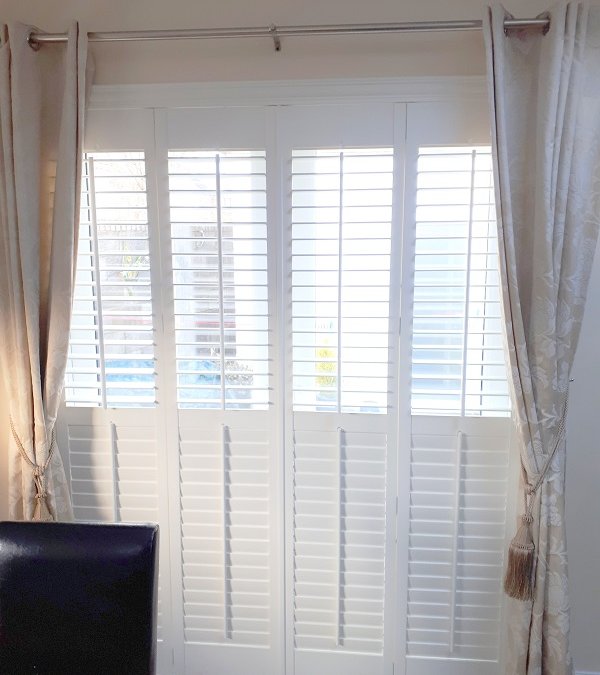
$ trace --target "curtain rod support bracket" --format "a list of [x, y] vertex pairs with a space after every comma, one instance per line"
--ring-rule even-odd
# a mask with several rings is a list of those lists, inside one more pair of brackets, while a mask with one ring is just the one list
[[36, 34], [39, 33], [39, 29], [32, 27], [30, 31], [28, 32], [27, 37], [27, 43], [35, 52], [39, 51], [41, 47], [41, 43], [36, 39]]
[[279, 35], [277, 31], [277, 27], [274, 23], [269, 26], [269, 31], [273, 39], [274, 44], [274, 48], [276, 52], [281, 52], [281, 40]]

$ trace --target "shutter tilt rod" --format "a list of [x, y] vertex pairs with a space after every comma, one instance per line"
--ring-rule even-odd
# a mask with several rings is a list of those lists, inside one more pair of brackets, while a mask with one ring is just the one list
[[[483, 22], [479, 20], [450, 20], [448, 21], [434, 21], [382, 23], [302, 25], [255, 27], [212, 28], [128, 31], [88, 32], [88, 41], [94, 42], [148, 41], [161, 40], [194, 39], [254, 38], [264, 37], [273, 39], [275, 50], [281, 52], [281, 37], [332, 35], [384, 34], [407, 33], [473, 31], [482, 30]], [[550, 25], [549, 18], [515, 19], [511, 18], [504, 21], [505, 31], [516, 29], [542, 29], [546, 34]], [[68, 41], [65, 33], [46, 33], [33, 29], [28, 36], [28, 43], [36, 50], [41, 44], [62, 43]]]

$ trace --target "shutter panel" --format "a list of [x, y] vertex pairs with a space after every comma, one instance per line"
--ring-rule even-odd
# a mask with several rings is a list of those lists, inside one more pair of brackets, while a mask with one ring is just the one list
[[[62, 422], [67, 438], [63, 446], [68, 448], [72, 499], [75, 519], [79, 521], [157, 523], [162, 520], [159, 513], [158, 443], [159, 433], [156, 424], [156, 410], [130, 409], [122, 410], [95, 408], [67, 407], [63, 409]], [[158, 630], [159, 654], [162, 663], [166, 657], [162, 652], [166, 647], [164, 632], [169, 630], [170, 619], [163, 616], [163, 607], [170, 607], [169, 586], [164, 580], [164, 570], [168, 570], [167, 529], [161, 533], [162, 543], [160, 550], [158, 613]]]
[[210, 151], [169, 152], [169, 174], [177, 362], [178, 403], [180, 408], [247, 409], [266, 409], [269, 399], [269, 390], [266, 189], [266, 160], [264, 151], [211, 152]]
[[124, 153], [90, 153], [85, 156], [82, 190], [77, 269], [65, 386], [66, 406], [138, 407], [155, 405], [154, 340], [150, 278], [149, 241], [144, 153]]
[[[320, 415], [296, 413], [294, 472], [294, 601], [295, 643], [297, 652], [311, 651], [352, 652], [372, 656], [358, 659], [348, 672], [363, 672], [367, 666], [377, 672], [382, 663], [386, 520], [386, 457], [387, 439], [385, 418], [373, 415], [366, 419], [348, 415]], [[320, 655], [297, 655], [297, 672], [316, 672], [321, 666]]]
[[496, 229], [490, 148], [486, 146], [417, 146], [416, 174], [408, 180], [415, 190], [415, 235], [412, 353], [410, 484], [407, 626], [406, 643], [408, 675], [429, 675], [433, 672], [470, 674], [497, 673], [501, 624], [503, 556], [505, 542], [506, 490], [510, 436], [509, 401], [501, 331]]
[[291, 245], [293, 360], [293, 405], [295, 410], [359, 412], [385, 412], [387, 408], [389, 320], [389, 287], [393, 153], [391, 149], [293, 151], [292, 157], [292, 241]]
[[427, 659], [461, 659], [461, 674], [495, 672], [492, 666], [474, 662], [497, 661], [499, 657], [501, 594], [506, 512], [506, 492], [510, 423], [509, 419], [490, 419], [414, 416], [412, 420], [407, 650], [409, 675], [432, 672]]
[[160, 551], [157, 636], [160, 669], [170, 662], [170, 603], [168, 577], [168, 548], [165, 544], [166, 524], [159, 511], [158, 452], [160, 414], [155, 402], [154, 330], [150, 272], [150, 254], [145, 157], [143, 152], [93, 152], [84, 156], [77, 270], [69, 350], [65, 380], [65, 406], [61, 417], [68, 450], [71, 490], [75, 519], [81, 521], [120, 522], [149, 522], [161, 524], [163, 541]]
[[156, 416], [152, 411], [134, 410], [123, 411], [82, 408], [81, 410], [67, 410], [69, 460], [71, 472], [72, 497], [76, 520], [128, 522], [158, 522], [158, 481], [156, 464], [157, 448], [157, 433], [154, 421]]
[[[184, 625], [189, 663], [203, 663], [211, 673], [238, 672], [243, 660], [246, 673], [269, 673], [269, 648], [271, 635], [272, 552], [270, 511], [272, 420], [266, 411], [237, 411], [225, 417], [220, 411], [206, 411], [200, 414], [182, 409], [180, 416], [181, 507], [183, 558]], [[241, 655], [240, 647], [252, 647]]]
[[295, 673], [305, 675], [331, 670], [352, 674], [383, 672], [384, 597], [386, 590], [386, 554], [390, 529], [386, 516], [386, 475], [389, 420], [387, 415], [389, 380], [389, 292], [393, 150], [371, 148], [361, 149], [292, 151], [291, 171], [291, 295], [293, 426], [293, 566]]
[[271, 401], [270, 313], [267, 273], [266, 158], [264, 150], [234, 151], [176, 150], [168, 153], [177, 388], [180, 464], [183, 607], [186, 672], [198, 673], [198, 664], [213, 674], [265, 675], [273, 670], [273, 612], [272, 471], [275, 421]]
[[497, 237], [494, 202], [491, 151], [489, 147], [420, 147], [418, 153], [414, 277], [412, 379], [412, 410], [417, 414], [507, 415], [510, 408], [502, 339], [497, 251]]

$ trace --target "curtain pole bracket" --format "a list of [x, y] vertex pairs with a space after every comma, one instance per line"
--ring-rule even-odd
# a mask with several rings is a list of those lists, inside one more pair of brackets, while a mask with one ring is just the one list
[[39, 51], [41, 47], [41, 43], [36, 39], [36, 35], [40, 32], [36, 27], [32, 27], [30, 31], [28, 32], [27, 37], [27, 43], [29, 47], [35, 51]]
[[277, 26], [274, 24], [269, 25], [269, 32], [272, 37], [274, 45], [275, 52], [281, 52], [281, 40], [277, 30]]

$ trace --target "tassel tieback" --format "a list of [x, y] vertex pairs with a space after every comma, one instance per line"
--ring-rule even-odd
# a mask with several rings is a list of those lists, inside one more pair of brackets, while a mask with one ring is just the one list
[[508, 551], [508, 557], [504, 585], [504, 589], [507, 595], [518, 600], [527, 601], [533, 600], [535, 589], [535, 571], [536, 553], [531, 528], [534, 521], [533, 512], [533, 507], [537, 491], [543, 482], [565, 432], [566, 420], [568, 409], [568, 390], [567, 388], [561, 416], [552, 451], [547, 457], [542, 469], [533, 484], [528, 483], [525, 467], [522, 462], [523, 479], [526, 485], [524, 497], [525, 505], [525, 512], [521, 517], [521, 524], [511, 542]]
[[47, 503], [48, 493], [46, 489], [45, 472], [49, 465], [52, 458], [56, 443], [54, 427], [52, 430], [51, 440], [46, 461], [41, 466], [30, 459], [16, 431], [12, 418], [9, 419], [12, 434], [20, 454], [22, 458], [31, 468], [36, 489], [35, 500], [35, 506], [32, 518], [33, 521], [53, 521], [54, 519], [48, 507]]
[[521, 517], [522, 523], [510, 544], [508, 551], [508, 559], [504, 585], [504, 590], [508, 596], [521, 600], [532, 600], [535, 586], [534, 574], [535, 548], [531, 531], [531, 525], [533, 521], [532, 513], [526, 513]]

